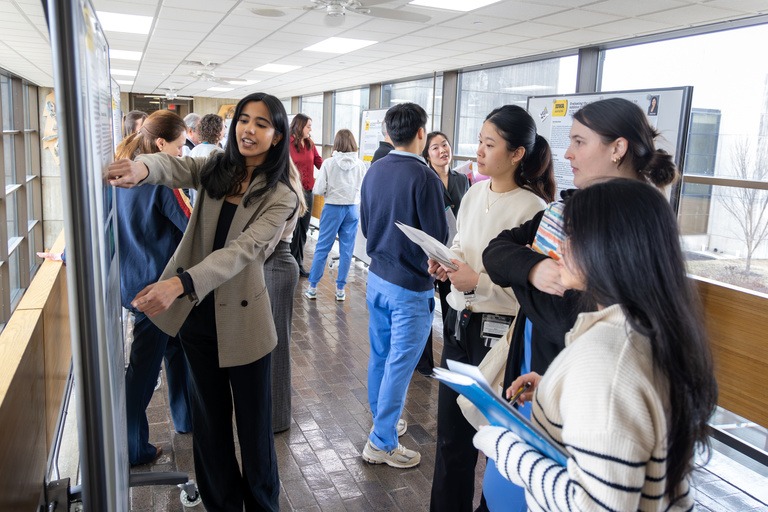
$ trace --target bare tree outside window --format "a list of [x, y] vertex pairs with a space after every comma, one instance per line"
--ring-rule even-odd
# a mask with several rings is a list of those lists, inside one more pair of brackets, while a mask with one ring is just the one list
[[[727, 187], [718, 197], [721, 204], [734, 218], [737, 224], [734, 230], [746, 245], [746, 265], [745, 272], [750, 274], [753, 254], [768, 237], [768, 190], [763, 190], [751, 188], [743, 188]], [[744, 138], [736, 142], [732, 151], [732, 171], [736, 179], [760, 181], [765, 181], [768, 176], [768, 141], [762, 136], [758, 143], [758, 148], [753, 152], [749, 139]]]

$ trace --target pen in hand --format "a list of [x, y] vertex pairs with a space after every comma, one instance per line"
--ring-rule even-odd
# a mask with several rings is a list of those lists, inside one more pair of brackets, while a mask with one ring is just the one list
[[521, 395], [531, 386], [531, 382], [527, 382], [517, 390], [517, 391], [509, 400], [509, 402], [514, 404]]

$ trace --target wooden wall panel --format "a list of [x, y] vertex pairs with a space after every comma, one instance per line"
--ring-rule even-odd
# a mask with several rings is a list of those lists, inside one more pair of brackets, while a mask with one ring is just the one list
[[2, 510], [10, 512], [28, 512], [35, 509], [41, 493], [46, 469], [47, 456], [45, 422], [45, 372], [42, 318], [41, 311], [17, 311], [0, 336], [0, 361], [6, 369], [16, 369], [0, 373], [0, 493]]
[[[43, 312], [43, 331], [45, 362], [45, 407], [46, 449], [50, 450], [53, 439], [71, 361], [71, 346], [68, 309], [68, 299], [66, 283], [66, 271], [62, 262], [44, 261], [17, 307], [17, 311], [28, 310], [37, 310]], [[52, 248], [52, 252], [62, 252], [64, 248], [64, 236], [62, 232]]]
[[715, 369], [719, 387], [718, 405], [763, 426], [768, 428], [768, 296], [696, 278], [703, 305], [715, 363]]
[[45, 377], [47, 450], [50, 450], [55, 434], [57, 420], [63, 399], [72, 356], [71, 347], [66, 272], [62, 269], [58, 274], [51, 291], [51, 300], [47, 301], [43, 313], [45, 364]]

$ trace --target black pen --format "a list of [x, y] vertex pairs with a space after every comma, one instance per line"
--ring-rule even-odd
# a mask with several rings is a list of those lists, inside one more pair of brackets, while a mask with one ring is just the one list
[[531, 382], [527, 382], [527, 383], [520, 387], [518, 390], [509, 400], [510, 403], [515, 403], [522, 393], [523, 393], [531, 386]]

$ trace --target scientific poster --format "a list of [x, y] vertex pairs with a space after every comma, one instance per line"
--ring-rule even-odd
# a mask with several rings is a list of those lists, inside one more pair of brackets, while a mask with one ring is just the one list
[[692, 94], [692, 86], [666, 89], [608, 92], [534, 97], [528, 97], [528, 110], [536, 123], [538, 132], [548, 140], [552, 150], [555, 176], [558, 192], [573, 187], [573, 172], [569, 161], [564, 157], [570, 143], [569, 133], [573, 122], [573, 115], [584, 106], [595, 101], [616, 97], [624, 98], [637, 104], [645, 113], [650, 124], [659, 131], [661, 136], [657, 140], [657, 148], [664, 149], [672, 155], [679, 167], [682, 163], [680, 160], [685, 142], [685, 129], [690, 113], [690, 101]]

